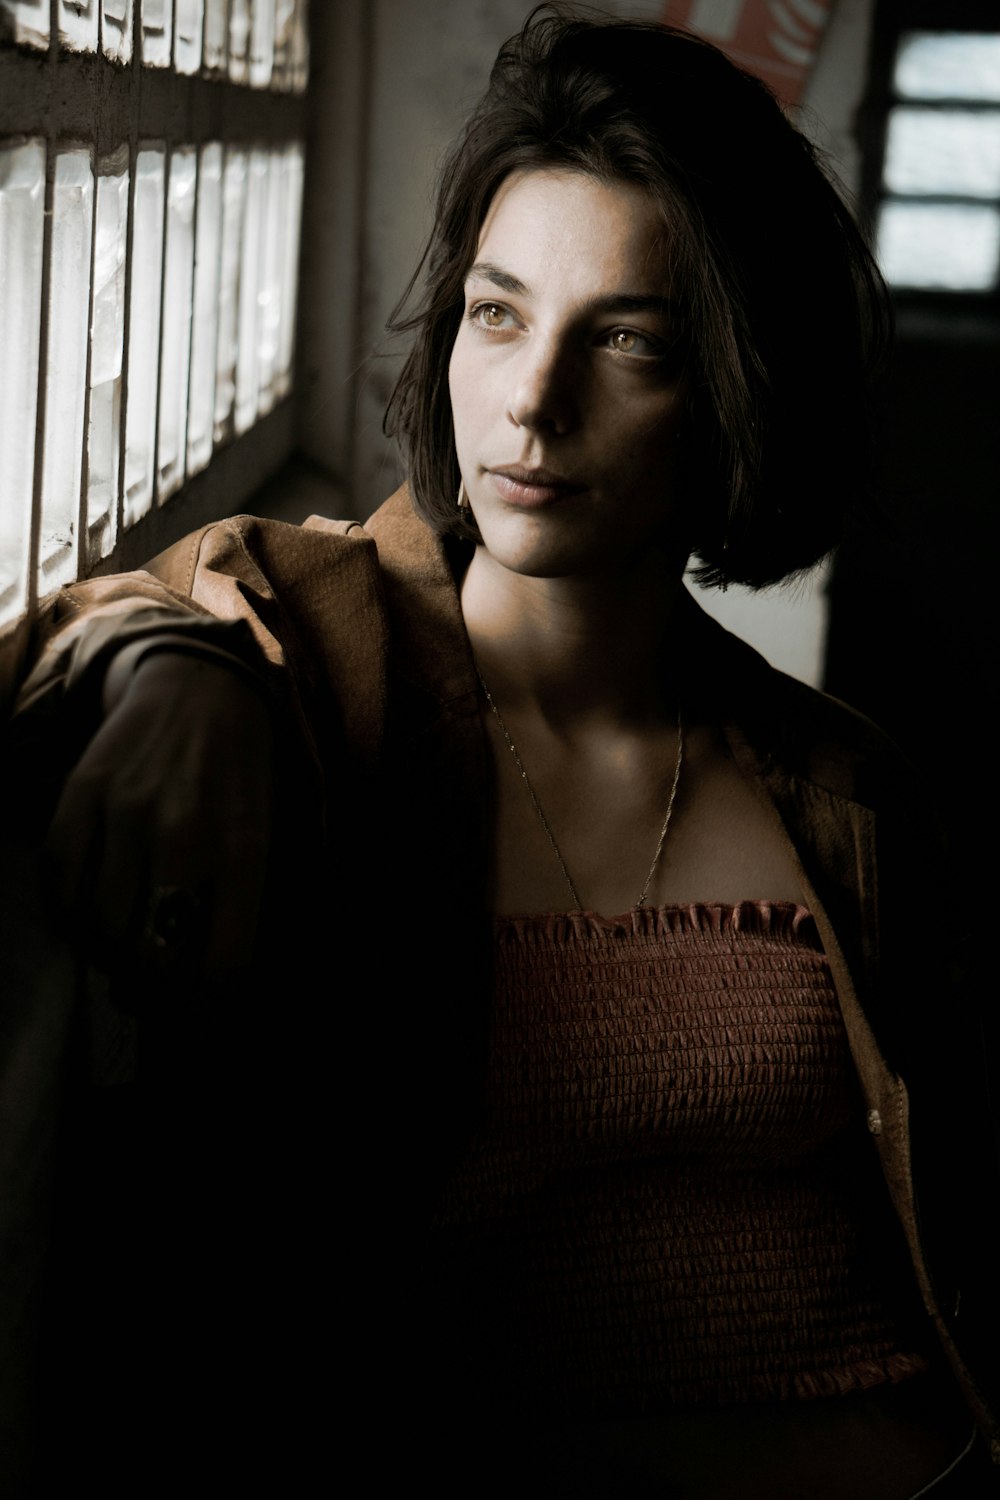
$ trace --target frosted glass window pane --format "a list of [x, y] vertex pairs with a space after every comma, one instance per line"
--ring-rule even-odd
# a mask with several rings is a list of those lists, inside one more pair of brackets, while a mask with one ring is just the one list
[[303, 189], [303, 153], [301, 145], [293, 144], [284, 152], [283, 165], [286, 181], [286, 199], [283, 225], [285, 240], [282, 262], [282, 274], [283, 278], [280, 334], [275, 387], [276, 396], [284, 395], [290, 387], [296, 325], [298, 273]]
[[257, 416], [259, 367], [258, 344], [260, 293], [268, 177], [268, 157], [262, 150], [252, 150], [249, 156], [246, 205], [240, 258], [234, 423], [235, 432], [240, 435], [252, 425]]
[[57, 154], [54, 170], [46, 375], [46, 394], [39, 555], [38, 592], [43, 593], [75, 577], [82, 473], [94, 187], [90, 153], [82, 149]]
[[116, 538], [119, 465], [121, 382], [124, 324], [125, 260], [128, 195], [127, 152], [124, 148], [98, 167], [94, 255], [94, 275], [91, 304], [91, 358], [88, 438], [87, 563], [109, 554]]
[[195, 270], [187, 449], [187, 467], [189, 475], [201, 470], [209, 461], [213, 444], [222, 216], [222, 147], [218, 142], [202, 147], [199, 166], [195, 253]]
[[185, 470], [186, 433], [193, 283], [194, 221], [197, 158], [194, 148], [181, 148], [171, 153], [168, 187], [158, 439], [158, 500], [160, 504], [182, 484]]
[[45, 144], [39, 140], [0, 149], [0, 498], [0, 621], [16, 616], [24, 609], [33, 486], [40, 322], [45, 184]]
[[47, 49], [50, 36], [50, 9], [49, 0], [3, 0], [0, 4], [0, 12], [6, 11], [13, 19], [13, 41]]
[[133, 52], [133, 22], [134, 0], [102, 0], [102, 50], [107, 57], [123, 62], [130, 62]]
[[206, 0], [204, 11], [204, 68], [210, 71], [225, 71], [227, 64], [227, 0]]
[[885, 274], [893, 285], [952, 290], [987, 290], [996, 285], [1000, 244], [1000, 212], [996, 208], [963, 204], [937, 205], [889, 202], [882, 205], [878, 235], [878, 253]]
[[293, 37], [296, 9], [295, 0], [275, 0], [274, 7], [274, 55], [271, 84], [274, 89], [287, 90], [291, 88], [291, 68]]
[[248, 160], [245, 150], [227, 151], [223, 182], [223, 220], [220, 271], [214, 440], [217, 444], [230, 434], [235, 397], [241, 255], [247, 186]]
[[165, 151], [156, 148], [142, 150], [137, 154], [133, 210], [130, 295], [128, 382], [126, 410], [126, 463], [123, 523], [127, 528], [150, 510], [154, 491], [154, 462], [157, 418], [165, 179]]
[[990, 33], [910, 33], [901, 40], [896, 62], [894, 81], [895, 90], [901, 97], [928, 100], [944, 99], [990, 101], [1000, 102], [1000, 35]]
[[291, 58], [291, 87], [297, 92], [303, 92], [307, 86], [309, 62], [309, 48], [306, 0], [296, 0], [296, 11], [292, 35]]
[[283, 153], [275, 151], [269, 155], [266, 181], [260, 268], [259, 272], [257, 345], [258, 355], [258, 414], [265, 414], [274, 404], [281, 321], [282, 268], [285, 234], [286, 192]]
[[142, 62], [148, 66], [169, 67], [171, 62], [171, 51], [173, 24], [173, 0], [141, 0]]
[[230, 0], [229, 35], [229, 73], [231, 81], [238, 83], [247, 83], [249, 78], [249, 61], [251, 18], [251, 0]]
[[274, 0], [253, 0], [250, 48], [249, 81], [252, 87], [268, 88], [271, 82], [274, 51], [274, 29], [275, 23]]
[[58, 0], [58, 29], [60, 44], [72, 50], [96, 51], [98, 38], [98, 0]]
[[193, 74], [200, 70], [202, 55], [203, 0], [175, 0], [176, 13], [175, 24], [175, 68], [178, 73]]
[[889, 192], [910, 195], [926, 194], [993, 198], [1000, 196], [1000, 111], [974, 111], [901, 107], [890, 112], [884, 179]]

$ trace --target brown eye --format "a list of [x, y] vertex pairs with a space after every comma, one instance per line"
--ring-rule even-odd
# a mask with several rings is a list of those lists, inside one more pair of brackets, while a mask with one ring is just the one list
[[611, 339], [612, 347], [618, 352], [629, 354], [634, 352], [639, 337], [633, 331], [622, 329], [614, 332]]
[[501, 325], [505, 316], [505, 310], [500, 306], [493, 304], [487, 304], [480, 308], [480, 317], [483, 324], [489, 327], [497, 327]]

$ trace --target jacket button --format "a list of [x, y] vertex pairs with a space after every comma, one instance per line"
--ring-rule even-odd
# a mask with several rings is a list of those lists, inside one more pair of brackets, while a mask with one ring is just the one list
[[880, 1134], [882, 1130], [882, 1121], [879, 1109], [870, 1109], [867, 1115], [867, 1125], [870, 1132], [874, 1135]]

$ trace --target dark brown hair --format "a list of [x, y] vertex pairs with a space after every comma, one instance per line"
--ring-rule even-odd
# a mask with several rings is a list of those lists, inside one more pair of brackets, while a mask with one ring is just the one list
[[[670, 236], [673, 289], [688, 319], [692, 482], [696, 487], [696, 575], [704, 585], [736, 581], [760, 588], [813, 565], [839, 541], [851, 516], [866, 503], [869, 456], [868, 386], [889, 342], [890, 314], [885, 286], [860, 232], [811, 143], [795, 129], [770, 91], [707, 43], [662, 25], [583, 16], [558, 5], [533, 9], [520, 32], [500, 47], [487, 90], [443, 163], [433, 235], [390, 327], [417, 335], [386, 413], [386, 430], [399, 438], [407, 457], [414, 505], [435, 530], [478, 540], [475, 523], [455, 507], [459, 478], [448, 386], [448, 363], [464, 305], [464, 282], [489, 205], [502, 182], [515, 169], [561, 167], [641, 185], [657, 201]], [[426, 267], [422, 300], [410, 316], [401, 314]]]

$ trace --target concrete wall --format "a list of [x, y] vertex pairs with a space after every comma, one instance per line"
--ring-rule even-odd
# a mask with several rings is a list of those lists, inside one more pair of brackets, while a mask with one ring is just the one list
[[[443, 152], [483, 87], [499, 43], [521, 25], [528, 6], [521, 0], [386, 0], [339, 0], [334, 6], [313, 6], [313, 109], [308, 170], [301, 341], [300, 440], [303, 450], [338, 486], [331, 502], [363, 520], [403, 477], [398, 456], [381, 431], [383, 413], [402, 359], [402, 344], [386, 336], [385, 325], [419, 258], [430, 226], [436, 174]], [[851, 134], [854, 111], [864, 84], [871, 0], [838, 0], [798, 120], [828, 153], [849, 190], [857, 185], [858, 165]], [[699, 598], [728, 626], [757, 645], [776, 664], [809, 681], [819, 681], [826, 623], [823, 575], [809, 585], [752, 596], [741, 590], [699, 592]], [[663, 10], [659, 0], [603, 7], [635, 18], [658, 19]]]

